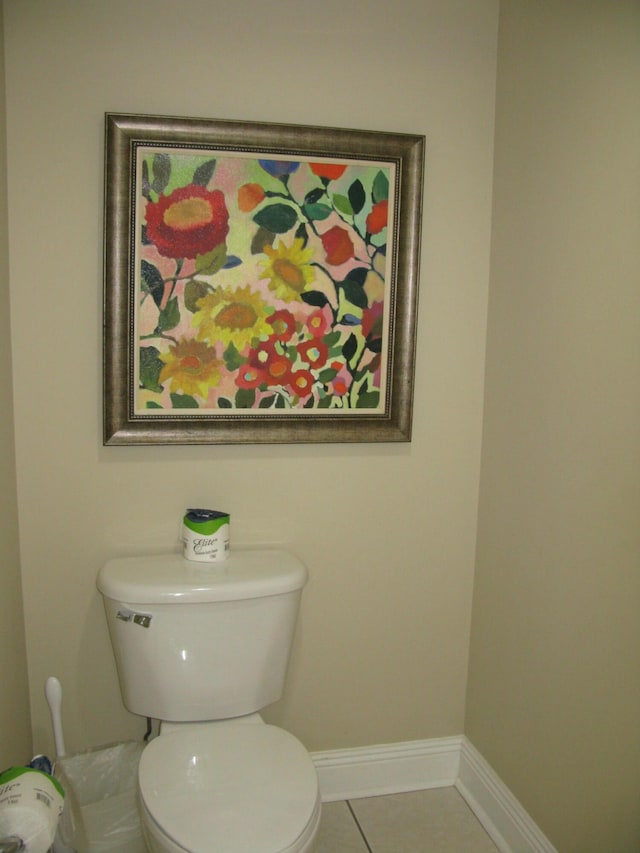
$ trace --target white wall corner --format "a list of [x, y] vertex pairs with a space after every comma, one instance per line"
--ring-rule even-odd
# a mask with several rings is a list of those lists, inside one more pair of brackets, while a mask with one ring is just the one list
[[454, 785], [458, 775], [462, 737], [451, 737], [368, 747], [312, 753], [312, 758], [317, 770], [322, 800], [327, 802]]
[[546, 837], [514, 796], [478, 751], [466, 737], [461, 737], [459, 772], [455, 785], [496, 845], [502, 853], [557, 853], [556, 849]]

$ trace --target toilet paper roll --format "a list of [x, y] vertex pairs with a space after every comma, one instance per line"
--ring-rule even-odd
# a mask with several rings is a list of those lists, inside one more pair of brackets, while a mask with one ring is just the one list
[[183, 519], [182, 537], [183, 543], [183, 554], [186, 559], [197, 562], [216, 562], [224, 560], [228, 557], [230, 546], [230, 516], [227, 512], [205, 509], [189, 509]]
[[30, 768], [11, 768], [0, 775], [0, 839], [11, 836], [16, 836], [24, 842], [28, 853], [47, 853], [53, 843], [59, 818], [64, 804], [64, 794], [59, 783], [46, 773]]

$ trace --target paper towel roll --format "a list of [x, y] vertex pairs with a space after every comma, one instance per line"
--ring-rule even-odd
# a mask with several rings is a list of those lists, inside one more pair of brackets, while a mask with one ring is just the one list
[[47, 774], [31, 768], [11, 768], [0, 775], [0, 837], [17, 836], [25, 843], [27, 853], [47, 853], [54, 840], [58, 822], [64, 803], [62, 790], [58, 783]]

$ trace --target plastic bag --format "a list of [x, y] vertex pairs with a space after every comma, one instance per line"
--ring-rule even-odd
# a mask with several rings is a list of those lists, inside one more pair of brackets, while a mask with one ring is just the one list
[[56, 851], [76, 850], [80, 853], [142, 853], [146, 850], [137, 803], [137, 771], [143, 744], [129, 741], [57, 759], [54, 773], [67, 793], [64, 811], [60, 820]]

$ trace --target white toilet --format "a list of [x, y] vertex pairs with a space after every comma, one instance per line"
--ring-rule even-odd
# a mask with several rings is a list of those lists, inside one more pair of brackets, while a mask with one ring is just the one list
[[98, 588], [103, 596], [124, 704], [133, 713], [160, 720], [160, 734], [144, 749], [139, 768], [139, 793], [144, 832], [150, 850], [174, 853], [301, 853], [313, 850], [321, 809], [316, 771], [308, 752], [293, 735], [263, 722], [258, 712], [281, 697], [301, 593], [307, 578], [306, 568], [296, 557], [282, 550], [233, 550], [226, 561], [210, 564], [190, 562], [177, 554], [113, 559], [98, 572]]

